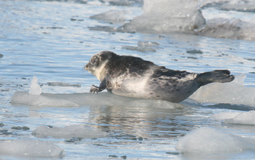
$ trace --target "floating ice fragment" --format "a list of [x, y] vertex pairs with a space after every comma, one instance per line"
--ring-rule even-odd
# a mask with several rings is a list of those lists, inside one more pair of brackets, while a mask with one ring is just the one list
[[65, 151], [56, 145], [48, 142], [38, 140], [28, 139], [15, 139], [17, 140], [9, 141], [4, 141], [0, 142], [0, 154], [3, 155], [19, 156], [34, 157], [48, 157], [46, 158], [55, 157], [64, 157], [65, 155]]
[[155, 42], [145, 41], [139, 41], [138, 44], [139, 47], [155, 47], [159, 46], [159, 43]]
[[128, 46], [124, 45], [123, 44], [122, 49], [131, 50], [132, 50], [145, 53], [150, 52], [156, 52], [155, 46], [156, 47], [157, 47], [160, 45], [156, 42], [140, 41], [139, 41], [137, 46]]
[[69, 87], [81, 87], [81, 84], [72, 84], [61, 82], [48, 82], [46, 83], [50, 86], [56, 86]]
[[247, 112], [241, 113], [237, 115], [236, 116], [229, 119], [227, 119], [223, 122], [230, 124], [235, 124], [250, 125], [255, 125], [255, 111], [251, 111]]
[[193, 1], [179, 0], [180, 1], [172, 0], [156, 0], [158, 1], [152, 0], [144, 0], [143, 9], [145, 13], [135, 18], [129, 23], [127, 23], [120, 28], [120, 30], [125, 31], [135, 31], [155, 33], [170, 33], [178, 31], [179, 32], [192, 32], [194, 29], [202, 27], [205, 23], [205, 19], [203, 17], [201, 11], [197, 7], [197, 1]]
[[96, 26], [94, 27], [88, 27], [90, 30], [97, 31], [113, 32], [116, 32], [117, 31], [117, 27], [105, 26]]
[[125, 14], [129, 13], [130, 12], [126, 10], [118, 11], [111, 11], [113, 10], [106, 12], [94, 15], [89, 18], [93, 19], [102, 20], [108, 22], [122, 22], [126, 20], [126, 18]]
[[141, 99], [137, 99], [119, 96], [110, 93], [104, 92], [103, 92], [99, 94], [83, 93], [65, 94], [56, 94], [42, 93], [42, 94], [38, 96], [32, 95], [27, 92], [15, 92], [13, 96], [12, 95], [11, 103], [14, 105], [24, 105], [44, 107], [67, 107], [90, 106], [122, 106], [131, 107], [136, 106], [164, 108], [173, 109], [177, 108], [181, 108], [185, 107], [181, 104], [158, 100]]
[[239, 114], [241, 113], [239, 112], [220, 112], [222, 113], [217, 113], [211, 116], [210, 119], [217, 120], [224, 120], [232, 118], [238, 115]]
[[200, 54], [204, 53], [200, 50], [194, 49], [190, 49], [192, 50], [187, 50], [186, 53], [195, 54]]
[[240, 152], [246, 150], [254, 150], [255, 148], [255, 143], [254, 139], [240, 137], [234, 135], [210, 128], [199, 128], [189, 133], [179, 140], [175, 148], [181, 152], [200, 154], [217, 153], [236, 152]]
[[33, 78], [31, 82], [31, 85], [29, 90], [29, 94], [34, 95], [40, 95], [42, 92], [42, 90], [39, 84], [38, 83], [38, 78], [35, 76], [33, 76]]
[[245, 75], [235, 75], [235, 80], [229, 83], [212, 83], [201, 87], [193, 94], [188, 98], [190, 98], [202, 103], [221, 103], [236, 104], [240, 104], [254, 106], [255, 104], [255, 88], [250, 87], [246, 87], [242, 85]]
[[226, 11], [232, 10], [246, 12], [255, 12], [255, 4], [253, 3], [245, 3], [241, 4], [237, 3], [232, 4], [230, 3], [224, 3], [226, 4], [222, 4], [220, 7], [221, 10], [228, 10]]
[[121, 46], [122, 48], [123, 49], [135, 51], [141, 52], [144, 53], [151, 52], [155, 52], [157, 51], [153, 48], [149, 47], [143, 47], [131, 46], [127, 46], [123, 45]]
[[251, 23], [245, 22], [239, 19], [230, 19], [217, 18], [209, 20], [208, 20], [206, 25], [203, 27], [199, 29], [195, 30], [195, 34], [200, 35], [217, 38], [225, 38], [236, 39], [251, 40], [255, 40], [255, 25]]
[[107, 135], [107, 133], [99, 130], [97, 130], [91, 127], [82, 125], [69, 125], [71, 126], [66, 126], [63, 128], [59, 127], [55, 127], [41, 126], [36, 129], [33, 133], [36, 137], [46, 137], [63, 138], [71, 138], [75, 137], [80, 138], [97, 138], [106, 137]]

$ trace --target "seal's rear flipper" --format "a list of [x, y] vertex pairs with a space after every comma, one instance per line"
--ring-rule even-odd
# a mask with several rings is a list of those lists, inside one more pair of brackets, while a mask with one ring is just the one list
[[230, 82], [235, 79], [234, 75], [230, 75], [230, 71], [228, 70], [214, 70], [216, 71], [206, 72], [202, 73], [197, 75], [196, 79], [201, 86], [205, 85], [209, 83], [218, 82], [222, 83], [226, 82]]

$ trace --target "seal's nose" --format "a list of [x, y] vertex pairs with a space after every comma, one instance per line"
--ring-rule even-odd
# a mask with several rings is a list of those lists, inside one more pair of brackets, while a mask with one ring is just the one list
[[87, 71], [88, 65], [88, 64], [87, 63], [84, 67]]

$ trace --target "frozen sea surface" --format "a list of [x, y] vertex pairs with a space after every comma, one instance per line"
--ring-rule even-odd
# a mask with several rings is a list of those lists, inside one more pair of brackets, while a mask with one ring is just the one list
[[[105, 0], [101, 1], [91, 0], [45, 1], [30, 0], [10, 1], [0, 0], [0, 11], [1, 15], [0, 24], [0, 91], [0, 155], [2, 159], [22, 159], [33, 158], [50, 159], [176, 159], [254, 159], [255, 155], [254, 146], [255, 131], [254, 130], [255, 84], [254, 80], [255, 76], [254, 13], [254, 1], [231, 1], [222, 0], [186, 1], [170, 1], [137, 0]], [[235, 81], [225, 84], [217, 83], [202, 87], [188, 99], [178, 104], [162, 101], [126, 98], [113, 95], [105, 92], [97, 94], [88, 93], [91, 85], [98, 85], [99, 81], [92, 75], [83, 69], [84, 65], [88, 62], [91, 56], [102, 50], [110, 50], [118, 54], [138, 56], [168, 68], [179, 70], [185, 70], [196, 73], [218, 69], [229, 69], [236, 77]]]

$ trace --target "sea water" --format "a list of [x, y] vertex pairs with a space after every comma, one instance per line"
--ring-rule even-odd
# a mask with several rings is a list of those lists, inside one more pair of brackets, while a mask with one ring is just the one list
[[[10, 1], [0, 0], [0, 125], [0, 154], [3, 159], [52, 158], [69, 159], [244, 159], [253, 159], [255, 155], [254, 147], [255, 141], [254, 123], [255, 91], [255, 62], [254, 55], [255, 51], [254, 38], [254, 3], [250, 1], [200, 1], [196, 0], [188, 1], [145, 0], [144, 2], [138, 0], [72, 1], [36, 1], [32, 0]], [[126, 98], [112, 95], [106, 92], [95, 94], [89, 94], [90, 85], [99, 85], [99, 81], [92, 75], [84, 70], [84, 66], [94, 54], [103, 50], [110, 50], [118, 54], [137, 56], [168, 68], [199, 73], [219, 69], [229, 69], [236, 77], [234, 82], [223, 84], [216, 83], [203, 87], [188, 99], [183, 102], [176, 104], [164, 101]]]

